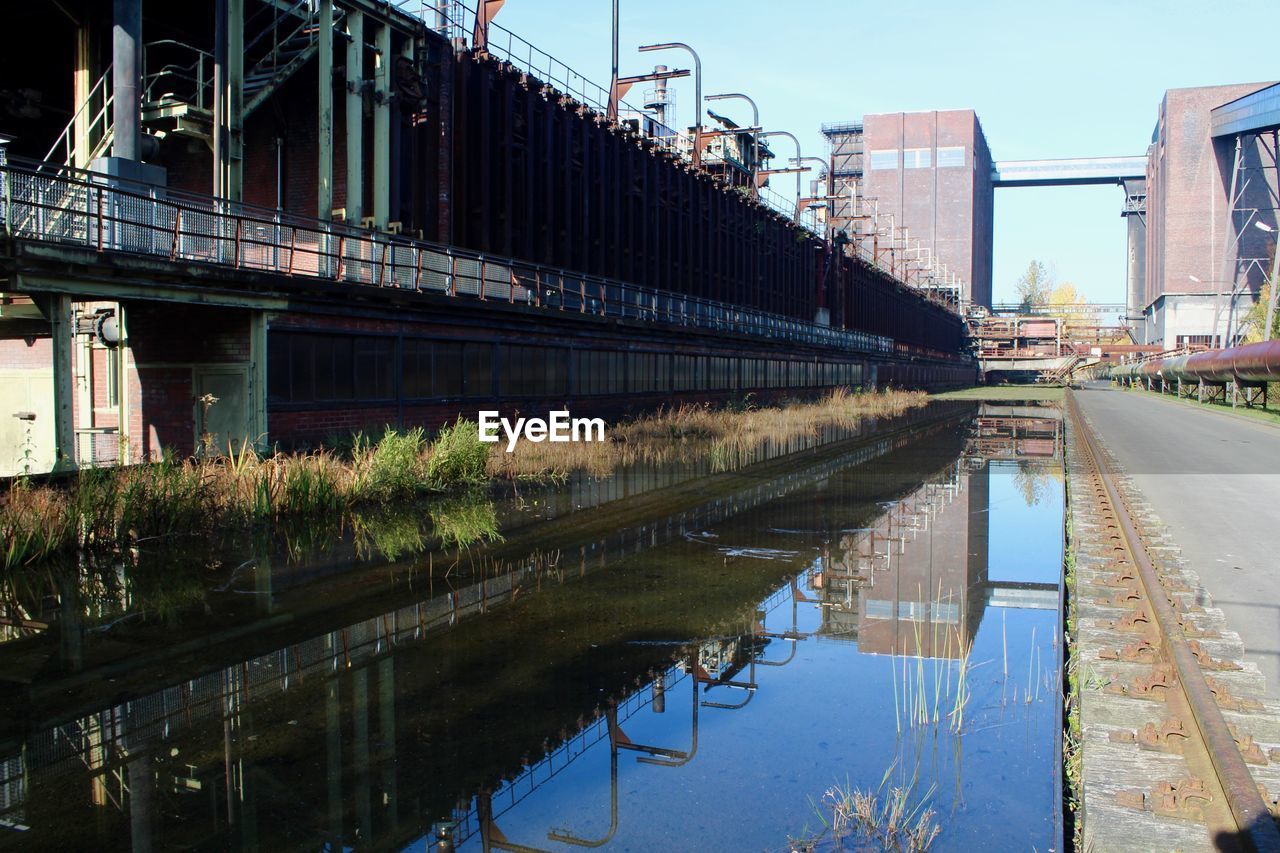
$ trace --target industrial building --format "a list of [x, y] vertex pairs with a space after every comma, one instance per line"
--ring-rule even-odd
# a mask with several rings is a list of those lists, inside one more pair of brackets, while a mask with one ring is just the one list
[[973, 110], [935, 111], [867, 115], [859, 122], [824, 125], [823, 130], [831, 145], [838, 200], [833, 214], [837, 228], [847, 229], [850, 236], [876, 254], [887, 253], [893, 266], [926, 270], [929, 287], [948, 291], [962, 304], [991, 305], [993, 214], [992, 158], [980, 123]]
[[670, 402], [816, 391], [836, 385], [955, 385], [974, 378], [958, 314], [894, 263], [856, 253], [799, 215], [810, 203], [783, 210], [755, 185], [770, 153], [759, 128], [667, 128], [660, 98], [638, 110], [620, 97], [632, 81], [666, 79], [688, 71], [656, 72], [600, 87], [491, 20], [501, 3], [482, 3], [479, 17], [460, 4], [246, 0], [176, 5], [150, 0], [80, 0], [10, 9], [10, 26], [42, 35], [0, 55], [4, 244], [0, 259], [0, 474], [157, 457], [239, 445], [311, 446], [356, 430], [438, 423], [478, 409], [583, 406], [603, 416]]
[[832, 226], [905, 275], [922, 274], [924, 287], [951, 292], [959, 305], [992, 308], [993, 190], [1000, 188], [1099, 185], [1120, 185], [1127, 240], [1125, 320], [1134, 344], [1172, 349], [1231, 345], [1249, 333], [1243, 322], [1265, 282], [1274, 276], [1280, 174], [1277, 170], [1277, 129], [1280, 125], [1280, 84], [1256, 83], [1167, 90], [1161, 103], [1150, 144], [1143, 155], [995, 162], [972, 109], [884, 114], [822, 126], [831, 150], [833, 179]]
[[1258, 83], [1167, 90], [1161, 102], [1149, 152], [1147, 173], [1145, 286], [1139, 334], [1141, 341], [1162, 344], [1165, 349], [1231, 346], [1247, 333], [1241, 322], [1257, 299], [1262, 286], [1274, 273], [1280, 175], [1277, 171], [1277, 128], [1280, 124], [1280, 85]]

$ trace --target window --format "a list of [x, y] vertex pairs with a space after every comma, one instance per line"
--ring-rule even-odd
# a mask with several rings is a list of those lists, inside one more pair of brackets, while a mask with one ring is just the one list
[[898, 168], [898, 149], [874, 149], [869, 152], [868, 158], [870, 170], [889, 170]]
[[936, 156], [938, 168], [947, 168], [964, 167], [966, 162], [965, 149], [963, 146], [954, 146], [952, 147], [938, 147]]
[[469, 397], [493, 397], [493, 345], [486, 343], [468, 343], [463, 345], [463, 366], [464, 394]]
[[932, 158], [930, 148], [912, 148], [903, 150], [903, 169], [928, 168], [931, 166]]
[[[346, 346], [338, 343], [334, 348], [335, 397], [328, 398], [342, 400], [353, 398], [386, 400], [394, 397], [394, 371], [393, 358], [395, 340], [387, 338], [368, 338], [360, 337], [348, 342]], [[351, 380], [349, 370], [340, 359], [354, 349], [355, 384], [349, 384]], [[345, 365], [349, 365], [353, 362], [349, 358]], [[320, 383], [317, 375], [317, 388]]]
[[501, 349], [499, 380], [501, 394], [505, 396], [524, 397], [555, 396], [563, 395], [566, 390], [568, 349], [554, 347], [504, 345]]
[[395, 339], [363, 336], [278, 332], [272, 331], [268, 343], [268, 401], [300, 403], [386, 400], [395, 398], [394, 356], [396, 347]]

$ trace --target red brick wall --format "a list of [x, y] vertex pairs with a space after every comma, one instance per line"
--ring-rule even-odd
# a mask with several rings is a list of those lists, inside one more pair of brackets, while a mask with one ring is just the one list
[[[896, 227], [907, 226], [911, 241], [931, 250], [935, 259], [960, 275], [975, 303], [990, 304], [991, 292], [992, 215], [993, 203], [990, 154], [977, 117], [972, 109], [908, 113], [876, 114], [864, 116], [864, 195], [877, 200], [880, 216], [894, 215]], [[961, 147], [965, 149], [964, 167], [937, 168], [937, 147]], [[898, 150], [899, 169], [871, 169], [871, 150]], [[901, 168], [904, 149], [929, 149], [930, 168]], [[888, 226], [887, 218], [879, 225]]]
[[127, 306], [127, 328], [136, 384], [132, 385], [131, 432], [135, 455], [151, 459], [157, 458], [166, 447], [183, 456], [195, 451], [195, 422], [193, 370], [198, 365], [244, 363], [250, 360], [249, 312], [217, 307], [152, 303], [132, 303]]
[[[1266, 235], [1257, 228], [1244, 227], [1238, 246], [1231, 250], [1232, 221], [1228, 209], [1234, 150], [1234, 140], [1213, 141], [1209, 135], [1210, 112], [1213, 108], [1262, 88], [1265, 84], [1238, 84], [1234, 85], [1167, 90], [1159, 110], [1156, 141], [1152, 148], [1147, 177], [1147, 255], [1145, 296], [1147, 305], [1163, 293], [1199, 293], [1229, 290], [1235, 277], [1235, 262], [1238, 257], [1266, 257]], [[1244, 136], [1242, 181], [1250, 181], [1245, 197], [1238, 203], [1240, 208], [1271, 208], [1267, 193], [1276, 191], [1274, 170], [1257, 169], [1259, 157], [1256, 139]], [[1264, 209], [1262, 220], [1274, 225], [1275, 212]], [[1265, 274], [1257, 270], [1252, 284], [1256, 288]], [[1234, 227], [1242, 227], [1246, 218], [1237, 215]]]
[[52, 364], [52, 342], [50, 338], [34, 338], [30, 344], [24, 339], [0, 339], [0, 364], [9, 369], [32, 369], [49, 368]]

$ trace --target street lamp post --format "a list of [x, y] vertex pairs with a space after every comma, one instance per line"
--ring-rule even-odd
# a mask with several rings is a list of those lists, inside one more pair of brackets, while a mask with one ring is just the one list
[[[766, 137], [777, 135], [790, 138], [794, 144], [796, 151], [796, 161], [802, 160], [802, 156], [800, 143], [797, 137], [789, 131], [781, 130], [762, 132], [759, 136]], [[796, 173], [796, 201], [795, 218], [798, 223], [799, 220], [799, 205], [802, 192], [802, 181], [801, 174], [798, 170]]]
[[[832, 176], [832, 172], [828, 163], [824, 158], [813, 156], [798, 156], [791, 161], [797, 165], [808, 162], [820, 164], [826, 172], [826, 188], [824, 192], [824, 198], [830, 196]], [[828, 216], [827, 230], [829, 231], [831, 226], [830, 220], [831, 216]]]
[[692, 56], [695, 67], [695, 125], [692, 158], [693, 166], [701, 166], [702, 108], [702, 83], [700, 59], [697, 53], [687, 44], [680, 42], [669, 42], [656, 44], [643, 45], [638, 48], [640, 52], [674, 49], [682, 49], [686, 51]]
[[[752, 128], [760, 128], [758, 107], [752, 98], [742, 93], [722, 93], [705, 96], [707, 101], [731, 99], [745, 100], [751, 107], [753, 113]], [[756, 173], [759, 166], [758, 129], [751, 134], [752, 140], [751, 162], [749, 170], [751, 181], [751, 189], [754, 196], [758, 191], [756, 184]]]

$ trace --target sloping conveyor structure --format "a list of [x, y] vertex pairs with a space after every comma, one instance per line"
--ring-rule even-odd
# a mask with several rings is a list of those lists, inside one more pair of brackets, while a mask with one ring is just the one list
[[1212, 137], [1219, 138], [1244, 133], [1254, 133], [1280, 127], [1280, 82], [1212, 109], [1210, 116]]

